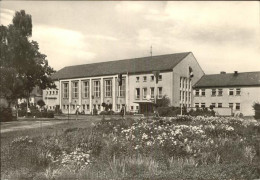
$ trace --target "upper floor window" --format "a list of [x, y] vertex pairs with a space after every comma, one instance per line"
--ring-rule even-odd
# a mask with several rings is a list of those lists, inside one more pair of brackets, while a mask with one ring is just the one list
[[83, 94], [84, 96], [83, 97], [85, 98], [89, 98], [89, 81], [85, 81], [84, 83], [83, 81]]
[[151, 81], [154, 81], [154, 76], [151, 76]]
[[202, 89], [201, 92], [201, 96], [205, 96], [205, 89]]
[[78, 98], [78, 82], [73, 82], [72, 85], [72, 97], [74, 98]]
[[229, 108], [233, 109], [233, 103], [229, 103]]
[[158, 80], [161, 81], [162, 79], [162, 75], [159, 75]]
[[120, 97], [124, 97], [125, 95], [125, 87], [126, 89], [125, 85], [125, 81], [126, 83], [125, 79], [122, 79], [122, 84], [123, 85], [119, 86], [118, 96]]
[[216, 89], [212, 89], [212, 96], [216, 96]]
[[94, 81], [94, 94], [93, 92], [94, 96], [95, 97], [100, 97], [100, 81]]
[[147, 80], [147, 76], [143, 76], [143, 82], [146, 82]]
[[158, 98], [162, 98], [162, 87], [158, 87]]
[[68, 98], [69, 94], [69, 92], [68, 83], [63, 83], [63, 98]]
[[223, 89], [218, 89], [218, 96], [222, 96], [223, 94]]
[[112, 80], [105, 80], [105, 97], [111, 97], [112, 95]]
[[200, 94], [199, 89], [196, 89], [195, 92], [195, 96], [199, 96]]
[[237, 96], [241, 95], [241, 89], [239, 88], [236, 89], [236, 94]]
[[136, 88], [135, 91], [135, 97], [136, 99], [140, 99], [140, 88]]
[[147, 95], [147, 88], [143, 88], [143, 99], [146, 99]]
[[139, 77], [136, 77], [136, 82], [139, 82]]
[[180, 77], [180, 88], [182, 88], [182, 77]]
[[229, 89], [229, 95], [232, 96], [234, 95], [234, 89]]

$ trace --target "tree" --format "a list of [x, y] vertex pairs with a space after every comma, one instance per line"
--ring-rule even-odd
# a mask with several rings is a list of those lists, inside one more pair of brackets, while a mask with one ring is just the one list
[[40, 107], [41, 109], [44, 105], [45, 107], [45, 102], [41, 99], [37, 101], [37, 105], [41, 106]]
[[31, 15], [26, 14], [24, 10], [15, 13], [12, 23], [6, 27], [2, 25], [0, 27], [0, 37], [1, 41], [0, 43], [1, 53], [0, 51], [1, 88], [0, 92], [2, 97], [4, 97], [8, 102], [9, 108], [12, 102], [13, 103], [19, 98], [29, 98], [30, 94], [34, 87], [38, 85], [41, 89], [50, 88], [55, 88], [55, 85], [50, 77], [55, 71], [48, 64], [47, 56], [39, 52], [39, 46], [37, 42], [29, 39], [32, 34], [32, 20]]
[[170, 103], [170, 99], [165, 95], [160, 99], [157, 98], [156, 101], [156, 107], [169, 107]]

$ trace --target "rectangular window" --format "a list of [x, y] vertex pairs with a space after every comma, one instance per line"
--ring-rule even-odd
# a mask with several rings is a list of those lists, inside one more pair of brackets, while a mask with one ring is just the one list
[[186, 78], [183, 78], [182, 86], [183, 90], [185, 88], [185, 84]]
[[182, 91], [182, 95], [183, 93], [182, 98], [182, 103], [185, 99], [185, 93], [186, 92]]
[[212, 89], [212, 96], [216, 96], [216, 89]]
[[140, 99], [140, 88], [136, 88], [136, 90], [135, 95], [136, 99]]
[[199, 103], [195, 103], [195, 107], [198, 108], [199, 108]]
[[158, 87], [158, 98], [162, 98], [162, 87]]
[[236, 103], [236, 110], [240, 110], [240, 103]]
[[233, 103], [229, 103], [229, 108], [233, 109]]
[[218, 96], [222, 96], [223, 94], [223, 89], [218, 89]]
[[222, 108], [222, 103], [218, 103], [218, 108]]
[[229, 89], [229, 95], [232, 96], [234, 95], [234, 89]]
[[69, 105], [67, 105], [67, 109], [69, 109]]
[[84, 90], [83, 97], [85, 98], [89, 98], [89, 81], [85, 81], [84, 83], [83, 81], [83, 92]]
[[63, 105], [63, 109], [67, 108], [65, 107], [67, 106]]
[[180, 88], [182, 88], [182, 77], [180, 77]]
[[241, 95], [241, 90], [242, 89], [238, 88], [236, 90], [236, 95], [239, 96]]
[[86, 106], [88, 111], [90, 108], [89, 104], [86, 104], [88, 105]]
[[112, 80], [105, 80], [105, 97], [112, 97]]
[[151, 99], [154, 99], [155, 94], [154, 93], [154, 87], [151, 87], [150, 89], [151, 95]]
[[180, 100], [182, 103], [182, 91], [180, 91]]
[[189, 92], [189, 100], [191, 103], [191, 92]]
[[83, 111], [85, 109], [85, 105], [83, 103]]
[[188, 94], [189, 93], [185, 92], [185, 100], [187, 103], [188, 99]]
[[126, 89], [125, 85], [125, 81], [126, 83], [125, 79], [122, 79], [122, 86], [119, 86], [118, 96], [121, 97], [125, 97], [125, 87]]
[[188, 89], [188, 79], [186, 79], [186, 89]]
[[58, 91], [56, 91], [56, 96], [58, 93]]
[[200, 94], [199, 89], [196, 89], [195, 92], [195, 96], [199, 96]]
[[143, 76], [143, 82], [146, 82], [147, 80], [147, 76]]
[[147, 95], [147, 88], [143, 88], [143, 99], [146, 99]]
[[69, 90], [68, 83], [63, 83], [63, 98], [68, 98], [69, 94]]
[[154, 76], [151, 76], [151, 81], [154, 81]]
[[136, 77], [136, 82], [139, 82], [139, 77]]
[[201, 92], [201, 96], [205, 96], [205, 89], [202, 89]]
[[205, 103], [201, 103], [201, 108], [205, 108], [205, 106], [206, 108]]
[[161, 81], [162, 81], [162, 75], [159, 75], [158, 80]]
[[139, 110], [139, 106], [136, 106], [136, 110]]
[[75, 109], [75, 105], [73, 103], [72, 108], [73, 106], [73, 111]]
[[131, 110], [134, 110], [134, 106], [131, 106]]
[[100, 81], [94, 81], [94, 94], [93, 92], [94, 96], [95, 97], [100, 97]]
[[72, 98], [78, 98], [78, 82], [72, 82]]
[[101, 105], [99, 103], [98, 105], [98, 109], [100, 112], [101, 108]]
[[216, 107], [216, 103], [212, 103], [211, 105], [214, 109]]

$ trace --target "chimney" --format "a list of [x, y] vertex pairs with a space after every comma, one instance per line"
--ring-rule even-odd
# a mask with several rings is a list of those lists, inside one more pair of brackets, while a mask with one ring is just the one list
[[221, 71], [220, 74], [226, 74], [226, 72], [225, 71]]

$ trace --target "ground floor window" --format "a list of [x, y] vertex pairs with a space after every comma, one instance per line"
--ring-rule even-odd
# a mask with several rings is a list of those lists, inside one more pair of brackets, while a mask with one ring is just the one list
[[236, 110], [240, 110], [240, 103], [236, 103]]

